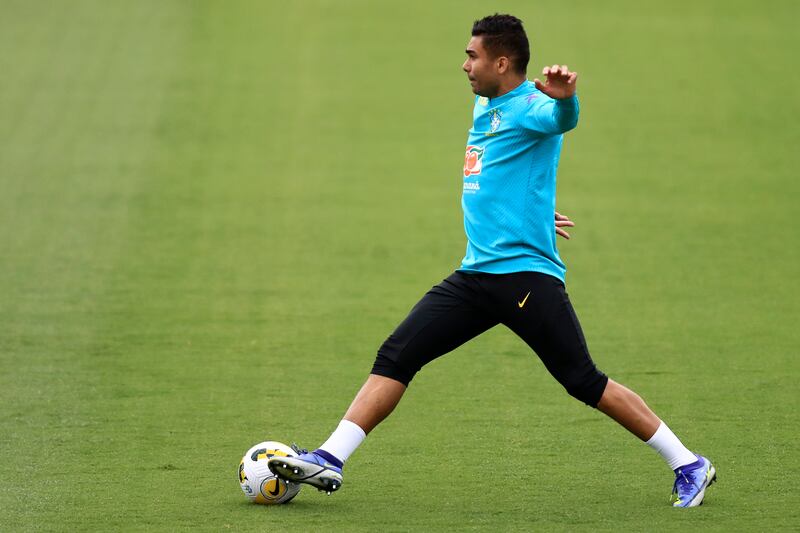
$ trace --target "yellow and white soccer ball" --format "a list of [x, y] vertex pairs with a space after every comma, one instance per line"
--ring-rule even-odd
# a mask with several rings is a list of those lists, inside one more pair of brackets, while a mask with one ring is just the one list
[[256, 503], [270, 505], [287, 503], [298, 494], [302, 486], [298, 483], [288, 483], [274, 475], [269, 469], [267, 464], [269, 459], [274, 456], [296, 456], [295, 452], [288, 446], [282, 443], [274, 441], [266, 441], [255, 445], [248, 450], [240, 462], [238, 474], [241, 489], [250, 500]]

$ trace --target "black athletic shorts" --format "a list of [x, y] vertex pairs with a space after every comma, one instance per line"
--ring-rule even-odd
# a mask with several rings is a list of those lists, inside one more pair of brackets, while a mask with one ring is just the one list
[[500, 323], [505, 325], [525, 341], [538, 355], [550, 373], [574, 396], [592, 407], [596, 407], [609, 379], [597, 369], [591, 358], [579, 323], [562, 282], [553, 276], [536, 272], [521, 272], [506, 274], [456, 272], [431, 289], [413, 308], [407, 317], [387, 339], [380, 348], [371, 373], [388, 377], [408, 385], [416, 373], [428, 362], [453, 350], [462, 344]]

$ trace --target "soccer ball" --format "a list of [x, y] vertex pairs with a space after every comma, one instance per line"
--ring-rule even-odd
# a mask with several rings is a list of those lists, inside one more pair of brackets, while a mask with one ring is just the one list
[[241, 488], [245, 495], [255, 503], [268, 505], [288, 503], [300, 491], [301, 485], [297, 483], [290, 483], [275, 476], [269, 469], [267, 464], [269, 459], [274, 456], [296, 456], [295, 452], [288, 446], [282, 443], [274, 441], [266, 441], [255, 445], [247, 451], [239, 465], [238, 476]]

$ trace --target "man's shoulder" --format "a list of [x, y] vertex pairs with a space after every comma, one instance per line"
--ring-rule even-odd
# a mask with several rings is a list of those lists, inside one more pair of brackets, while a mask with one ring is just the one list
[[541, 105], [552, 99], [538, 89], [533, 82], [527, 81], [524, 89], [514, 100], [514, 105], [522, 107], [531, 107]]

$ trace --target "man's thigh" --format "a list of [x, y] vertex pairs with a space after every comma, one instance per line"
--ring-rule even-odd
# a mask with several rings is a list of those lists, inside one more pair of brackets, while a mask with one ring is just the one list
[[522, 272], [505, 276], [497, 282], [497, 289], [492, 291], [498, 311], [502, 313], [501, 321], [526, 342], [538, 355], [548, 370], [566, 389], [571, 395], [596, 408], [607, 382], [607, 377], [597, 369], [591, 357], [579, 322], [562, 282], [553, 276], [534, 272]]
[[480, 287], [468, 276], [459, 272], [454, 273], [427, 292], [380, 348], [371, 373], [396, 379], [407, 385], [418, 371], [427, 363], [453, 350], [462, 344], [496, 325], [498, 321], [481, 301]]

